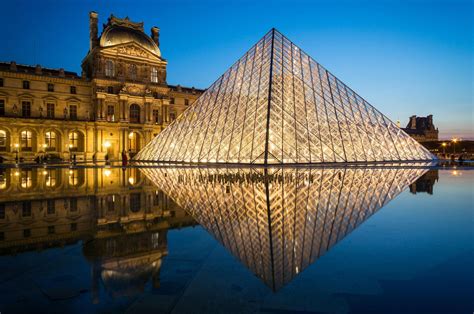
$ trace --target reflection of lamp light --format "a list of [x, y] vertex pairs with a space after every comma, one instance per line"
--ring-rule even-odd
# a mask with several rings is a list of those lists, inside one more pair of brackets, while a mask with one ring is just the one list
[[104, 175], [107, 177], [109, 177], [111, 175], [111, 171], [109, 169], [105, 169], [104, 171]]
[[134, 132], [130, 132], [128, 137], [130, 138], [128, 139], [132, 139], [134, 135]]
[[42, 148], [47, 148], [49, 146], [46, 144], [41, 145], [44, 147]]
[[71, 148], [73, 147], [73, 144], [69, 144], [68, 147]]
[[17, 171], [14, 173], [15, 176], [19, 176], [20, 173]]
[[132, 185], [134, 185], [135, 181], [136, 180], [132, 177], [129, 177], [128, 182]]
[[111, 145], [112, 144], [108, 141], [105, 141], [103, 145], [104, 147], [109, 148]]
[[45, 169], [43, 172], [43, 175], [47, 175], [48, 173]]
[[72, 175], [73, 174], [73, 170], [69, 170], [69, 175]]

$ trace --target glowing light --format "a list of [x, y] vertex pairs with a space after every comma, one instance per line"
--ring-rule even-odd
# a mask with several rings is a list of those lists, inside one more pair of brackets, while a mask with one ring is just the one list
[[49, 146], [46, 144], [41, 145], [44, 147], [42, 148], [47, 148]]
[[48, 173], [45, 169], [43, 172], [43, 175], [47, 175]]
[[111, 170], [107, 169], [104, 170], [104, 174], [107, 178], [108, 177], [111, 175]]
[[15, 148], [18, 148], [19, 146], [18, 142], [17, 144], [16, 142], [14, 145]]
[[131, 139], [134, 137], [134, 132], [130, 132], [128, 136], [130, 140]]
[[69, 175], [72, 175], [73, 174], [73, 170], [69, 170]]
[[15, 176], [19, 176], [20, 174], [17, 170], [14, 174]]
[[443, 142], [442, 145], [444, 147], [448, 146], [447, 145], [447, 143]]
[[132, 185], [136, 184], [135, 183], [135, 179], [133, 177], [129, 177], [128, 180], [128, 182]]
[[104, 147], [107, 148], [111, 147], [111, 143], [109, 141], [105, 141], [103, 144]]

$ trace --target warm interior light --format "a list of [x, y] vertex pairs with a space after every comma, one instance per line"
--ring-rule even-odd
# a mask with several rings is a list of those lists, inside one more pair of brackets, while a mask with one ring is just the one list
[[105, 141], [103, 145], [104, 147], [109, 148], [111, 145], [112, 144], [108, 141]]
[[105, 169], [104, 171], [104, 175], [107, 177], [109, 177], [111, 175], [111, 171], [109, 169]]
[[17, 171], [13, 174], [15, 174], [15, 176], [19, 176], [20, 173]]
[[20, 146], [18, 145], [20, 144], [16, 143], [14, 144], [15, 148], [18, 148]]

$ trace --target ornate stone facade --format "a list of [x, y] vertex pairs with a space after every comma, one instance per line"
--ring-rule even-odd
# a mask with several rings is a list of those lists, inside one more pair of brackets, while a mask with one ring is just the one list
[[104, 25], [101, 35], [98, 34], [98, 16], [94, 11], [89, 14], [90, 24], [90, 37], [89, 50], [82, 62], [82, 75], [60, 69], [49, 69], [38, 66], [19, 65], [14, 62], [0, 62], [0, 156], [7, 160], [21, 159], [30, 160], [39, 155], [46, 155], [67, 159], [74, 155], [79, 160], [104, 159], [107, 154], [110, 159], [119, 159], [123, 150], [133, 156], [139, 150], [198, 98], [202, 90], [166, 84], [167, 61], [162, 57], [159, 45], [159, 29], [153, 26], [150, 37], [144, 33], [143, 23], [134, 23], [127, 18], [121, 19], [112, 15]]

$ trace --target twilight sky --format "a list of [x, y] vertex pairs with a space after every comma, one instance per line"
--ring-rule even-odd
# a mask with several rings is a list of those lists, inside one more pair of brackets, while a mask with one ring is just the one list
[[362, 1], [216, 1], [179, 0], [175, 1], [52, 0], [34, 1], [3, 1], [0, 13], [3, 29], [0, 47], [0, 60], [54, 68], [63, 68], [80, 73], [80, 64], [89, 47], [88, 12], [93, 10], [99, 13], [99, 33], [111, 12], [118, 17], [129, 16], [132, 21], [144, 21], [146, 33], [153, 25], [159, 26], [162, 56], [168, 60], [168, 83], [206, 88], [240, 57], [272, 27], [276, 28], [354, 90], [394, 121], [400, 120], [403, 126], [407, 124], [409, 116], [433, 114], [435, 125], [439, 128], [442, 138], [458, 137], [474, 139], [473, 94], [474, 51], [473, 47], [474, 19], [473, 2], [469, 0], [419, 1], [398, 0]]

